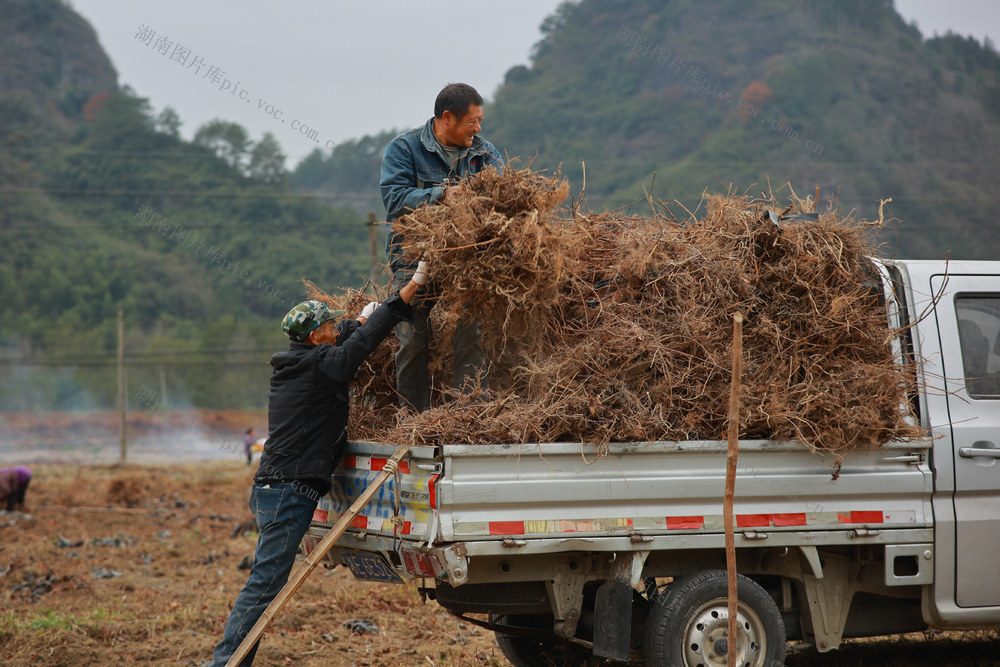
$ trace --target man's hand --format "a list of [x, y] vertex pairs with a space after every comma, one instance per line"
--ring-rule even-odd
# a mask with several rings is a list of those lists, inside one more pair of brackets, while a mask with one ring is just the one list
[[374, 311], [380, 304], [377, 302], [370, 302], [363, 308], [358, 318], [359, 322], [365, 321]]
[[418, 262], [416, 270], [411, 279], [414, 282], [421, 286], [427, 285], [428, 279], [428, 270], [429, 266], [427, 261], [422, 260]]
[[400, 297], [407, 305], [413, 301], [418, 289], [426, 285], [429, 280], [428, 271], [428, 263], [422, 260], [418, 264], [417, 268], [411, 279], [399, 292]]
[[457, 185], [453, 186], [447, 186], [438, 201], [442, 203], [447, 203], [454, 199], [457, 196], [464, 194], [466, 188], [462, 185]]

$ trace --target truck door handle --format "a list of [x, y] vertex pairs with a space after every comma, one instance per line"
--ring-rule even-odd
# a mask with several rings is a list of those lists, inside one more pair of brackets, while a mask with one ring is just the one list
[[905, 455], [901, 455], [882, 458], [882, 462], [891, 463], [895, 462], [902, 463], [922, 463], [922, 456], [915, 454], [907, 454]]
[[964, 447], [959, 449], [960, 456], [966, 458], [979, 457], [1000, 458], [1000, 449], [977, 448], [971, 447]]

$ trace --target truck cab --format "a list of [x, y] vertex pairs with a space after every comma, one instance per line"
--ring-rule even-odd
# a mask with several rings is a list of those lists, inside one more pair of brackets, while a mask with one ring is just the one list
[[930, 625], [943, 628], [996, 627], [1000, 622], [1000, 565], [994, 553], [1000, 538], [1000, 360], [1000, 262], [955, 262], [909, 261], [890, 264], [897, 290], [902, 290], [910, 320], [915, 323], [909, 332], [915, 352], [920, 358], [918, 382], [923, 388], [916, 393], [922, 423], [934, 436], [929, 464], [935, 478], [932, 499], [936, 561], [933, 584], [923, 590], [923, 619]]

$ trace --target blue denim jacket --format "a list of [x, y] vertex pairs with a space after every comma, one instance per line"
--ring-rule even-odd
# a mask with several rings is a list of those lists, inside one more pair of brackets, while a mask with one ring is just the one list
[[[433, 133], [433, 117], [424, 126], [402, 133], [393, 139], [384, 152], [381, 168], [380, 192], [389, 222], [425, 203], [437, 201], [445, 190], [444, 184], [479, 172], [485, 167], [492, 165], [502, 168], [504, 164], [502, 156], [492, 144], [476, 135], [467, 153], [457, 161], [455, 168], [451, 170], [447, 161], [438, 151], [438, 145]], [[413, 267], [417, 263], [403, 259], [401, 234], [390, 227], [385, 250], [392, 271]]]

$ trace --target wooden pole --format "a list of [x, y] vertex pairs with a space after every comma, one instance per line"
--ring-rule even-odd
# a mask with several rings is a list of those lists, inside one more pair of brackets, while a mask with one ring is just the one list
[[738, 612], [737, 577], [734, 526], [734, 509], [735, 481], [738, 457], [739, 416], [742, 363], [742, 314], [738, 312], [733, 315], [732, 373], [729, 403], [727, 460], [724, 505], [724, 522], [728, 587], [728, 636], [727, 667], [735, 667], [738, 650], [737, 616]]
[[166, 410], [168, 405], [167, 392], [167, 388], [165, 376], [165, 371], [163, 366], [159, 366], [160, 392], [160, 401], [159, 405], [161, 410]]
[[375, 222], [375, 213], [370, 211], [367, 225], [369, 232], [370, 268], [369, 273], [369, 282], [371, 287], [372, 293], [375, 293], [374, 289], [375, 283], [378, 273], [379, 256], [377, 244], [377, 236]]
[[[322, 558], [326, 555], [353, 520], [360, 510], [364, 508], [378, 490], [394, 473], [384, 469], [368, 488], [363, 492], [300, 565], [292, 573], [288, 581], [264, 611], [247, 636], [243, 640], [227, 663], [227, 667], [236, 667], [246, 656], [254, 645], [258, 641], [269, 624], [295, 593]], [[401, 446], [389, 460], [397, 464], [409, 451], [409, 446]]]
[[117, 353], [118, 377], [118, 399], [120, 418], [119, 429], [120, 463], [125, 464], [127, 457], [127, 408], [126, 385], [126, 373], [124, 361], [124, 322], [123, 311], [119, 309], [117, 317], [118, 348]]

